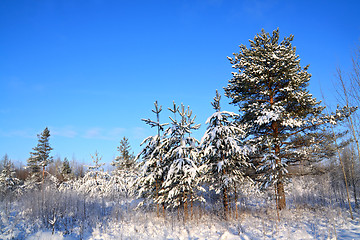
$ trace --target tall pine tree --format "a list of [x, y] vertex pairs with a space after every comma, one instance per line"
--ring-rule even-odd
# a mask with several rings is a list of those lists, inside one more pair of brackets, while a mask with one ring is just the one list
[[28, 165], [27, 168], [29, 168], [32, 174], [39, 174], [41, 170], [42, 172], [42, 180], [44, 180], [45, 176], [45, 169], [47, 165], [53, 161], [53, 157], [51, 156], [50, 155], [50, 151], [54, 149], [50, 147], [49, 141], [50, 133], [50, 132], [48, 128], [46, 127], [42, 133], [38, 135], [38, 142], [37, 147], [33, 148], [34, 152], [30, 152], [30, 157], [27, 161]]
[[[228, 57], [233, 68], [237, 69], [225, 90], [226, 96], [232, 99], [232, 104], [239, 106], [240, 113], [239, 122], [248, 125], [249, 134], [247, 141], [258, 149], [257, 154], [251, 157], [257, 166], [264, 187], [269, 186], [275, 186], [277, 208], [281, 210], [286, 207], [284, 184], [288, 174], [287, 167], [291, 164], [297, 164], [303, 160], [302, 156], [310, 155], [322, 148], [317, 138], [321, 134], [314, 134], [320, 130], [320, 126], [329, 122], [334, 124], [342, 117], [344, 112], [350, 112], [346, 109], [338, 110], [335, 114], [326, 116], [323, 112], [324, 107], [311, 95], [307, 89], [311, 75], [307, 72], [308, 66], [301, 68], [299, 57], [292, 46], [293, 36], [286, 37], [279, 44], [279, 31], [277, 28], [271, 35], [263, 30], [255, 36], [254, 40], [250, 40], [250, 48], [241, 44], [239, 53], [234, 53], [232, 58]], [[308, 134], [312, 134], [312, 138], [306, 138]], [[299, 139], [306, 139], [306, 141], [299, 141]]]

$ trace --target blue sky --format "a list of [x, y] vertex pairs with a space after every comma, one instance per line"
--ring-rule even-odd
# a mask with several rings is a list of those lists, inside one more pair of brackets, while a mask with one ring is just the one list
[[[145, 137], [155, 134], [155, 130], [148, 127], [140, 118], [154, 118], [151, 110], [156, 99], [164, 108], [160, 120], [167, 122], [172, 101], [190, 106], [202, 127], [195, 135], [200, 139], [205, 130], [205, 120], [213, 111], [210, 104], [217, 88], [221, 93], [231, 76], [232, 67], [226, 57], [239, 50], [239, 44], [245, 44], [264, 28], [268, 33], [279, 27], [282, 37], [292, 34], [296, 37], [293, 42], [301, 59], [301, 66], [309, 65], [312, 76], [310, 91], [316, 98], [321, 98], [320, 86], [330, 101], [334, 101], [333, 79], [338, 66], [348, 71], [352, 52], [360, 42], [360, 1], [279, 1], [267, 0], [223, 1], [219, 0], [125, 1], [86, 0], [82, 1], [20, 0], [0, 0], [0, 90], [0, 157], [7, 153], [12, 160], [25, 163], [37, 141], [37, 135], [48, 125], [51, 135], [50, 140], [54, 157], [67, 157], [85, 163], [91, 161], [90, 155], [97, 150], [108, 164], [117, 154], [116, 148], [123, 136], [128, 137], [135, 153], [141, 149], [139, 145]], [[237, 111], [224, 96], [222, 103], [223, 109]]]

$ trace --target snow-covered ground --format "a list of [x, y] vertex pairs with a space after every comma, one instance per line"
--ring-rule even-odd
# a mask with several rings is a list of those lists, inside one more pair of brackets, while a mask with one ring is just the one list
[[165, 218], [157, 215], [155, 206], [146, 201], [142, 208], [136, 209], [141, 199], [132, 199], [124, 195], [115, 195], [91, 197], [89, 193], [70, 189], [59, 190], [55, 185], [49, 185], [44, 191], [38, 190], [31, 190], [16, 196], [9, 195], [0, 201], [0, 239], [93, 239], [210, 239], [330, 239], [360, 239], [360, 208], [353, 208], [354, 220], [351, 220], [347, 204], [341, 194], [335, 195], [326, 179], [322, 177], [320, 181], [312, 177], [300, 177], [292, 180], [287, 186], [287, 209], [280, 211], [278, 216], [270, 190], [265, 192], [249, 191], [240, 193], [238, 200], [238, 219], [234, 213], [234, 202], [229, 205], [231, 214], [226, 222], [223, 217], [222, 201], [208, 192], [203, 196], [208, 200], [205, 204], [194, 204], [192, 219], [184, 222], [182, 213], [170, 209], [166, 211]]
[[[104, 228], [99, 227], [94, 229], [89, 239], [192, 239], [219, 239], [223, 240], [228, 239], [360, 239], [360, 226], [358, 220], [351, 221], [347, 215], [335, 210], [326, 209], [312, 210], [296, 209], [285, 211], [281, 213], [281, 222], [276, 221], [276, 212], [262, 213], [243, 213], [240, 219], [227, 222], [207, 216], [201, 219], [194, 220], [187, 224], [160, 219], [146, 220], [139, 225], [139, 221], [133, 221], [123, 222], [119, 224], [111, 224]], [[359, 216], [360, 215], [356, 215], [357, 220]]]
[[204, 214], [200, 217], [200, 212], [196, 210], [192, 220], [185, 223], [177, 217], [177, 213], [168, 213], [165, 219], [161, 217], [157, 217], [155, 212], [151, 211], [147, 212], [143, 211], [128, 210], [120, 213], [121, 216], [110, 215], [105, 218], [100, 218], [93, 224], [83, 225], [79, 222], [73, 226], [67, 226], [67, 230], [57, 230], [52, 234], [51, 224], [47, 229], [41, 221], [33, 222], [20, 216], [24, 213], [5, 213], [4, 208], [1, 209], [1, 224], [0, 239], [28, 239], [32, 240], [39, 239], [124, 239], [219, 239], [223, 240], [228, 239], [360, 239], [360, 226], [359, 222], [360, 214], [356, 211], [354, 215], [355, 220], [351, 220], [348, 212], [344, 209], [323, 207], [315, 208], [304, 207], [280, 211], [280, 223], [277, 219], [277, 212], [272, 209], [242, 210], [238, 218], [226, 221], [213, 214]]

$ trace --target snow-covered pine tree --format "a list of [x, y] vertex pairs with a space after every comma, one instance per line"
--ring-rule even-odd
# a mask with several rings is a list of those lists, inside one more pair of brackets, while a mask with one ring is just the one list
[[84, 177], [75, 182], [75, 189], [79, 191], [92, 197], [103, 197], [108, 196], [108, 193], [112, 191], [112, 186], [109, 184], [111, 176], [107, 172], [106, 173], [102, 167], [106, 163], [101, 163], [102, 158], [96, 150], [95, 154], [91, 156], [93, 162], [93, 166], [87, 166], [88, 170]]
[[135, 158], [131, 152], [130, 154], [131, 148], [128, 138], [124, 137], [123, 138], [120, 142], [120, 146], [116, 148], [119, 151], [120, 155], [115, 158], [111, 164], [113, 166], [117, 168], [118, 169], [133, 169], [136, 162], [134, 160]]
[[70, 164], [67, 158], [65, 157], [62, 163], [61, 169], [60, 169], [62, 177], [63, 177], [65, 181], [70, 179], [71, 178], [72, 170], [70, 166]]
[[120, 146], [117, 148], [120, 154], [120, 155], [115, 158], [111, 164], [111, 165], [115, 167], [114, 171], [112, 172], [113, 176], [113, 178], [117, 180], [115, 181], [118, 183], [122, 186], [124, 186], [124, 189], [122, 189], [127, 197], [130, 192], [130, 190], [132, 187], [135, 179], [137, 175], [137, 170], [136, 163], [134, 155], [130, 153], [131, 149], [130, 143], [126, 137], [122, 137], [124, 138], [120, 141]]
[[215, 111], [207, 120], [208, 127], [201, 141], [202, 159], [204, 166], [203, 182], [210, 184], [210, 190], [214, 190], [218, 194], [222, 193], [223, 203], [225, 218], [226, 220], [228, 218], [229, 206], [229, 196], [234, 192], [236, 200], [236, 187], [246, 180], [251, 181], [249, 177], [245, 177], [245, 170], [251, 167], [247, 156], [251, 150], [251, 147], [243, 146], [241, 140], [245, 138], [246, 130], [235, 123], [235, 119], [239, 115], [232, 112], [225, 111], [221, 111], [220, 104], [221, 97], [216, 89], [216, 95], [214, 98], [214, 102], [211, 103]]
[[[163, 141], [161, 147], [167, 150], [162, 163], [164, 173], [167, 173], [158, 196], [157, 201], [159, 203], [164, 204], [168, 207], [175, 208], [182, 206], [184, 210], [184, 220], [186, 221], [188, 217], [188, 203], [192, 203], [194, 201], [204, 201], [202, 196], [198, 195], [199, 191], [205, 191], [199, 184], [200, 178], [200, 169], [197, 165], [198, 157], [198, 150], [197, 145], [200, 142], [190, 135], [192, 130], [197, 130], [200, 126], [200, 124], [195, 124], [195, 120], [196, 116], [192, 117], [192, 111], [188, 108], [186, 111], [183, 103], [179, 109], [174, 102], [173, 104], [173, 108], [169, 110], [174, 114], [174, 118], [170, 117], [172, 124], [166, 131], [166, 141]], [[176, 119], [176, 114], [180, 114], [180, 120]]]
[[89, 166], [87, 166], [89, 171], [88, 170], [88, 174], [90, 171], [91, 173], [95, 178], [96, 179], [100, 172], [104, 172], [104, 169], [101, 167], [105, 165], [105, 163], [100, 163], [102, 159], [102, 158], [96, 150], [94, 154], [95, 155], [90, 155], [93, 161], [93, 165]]
[[0, 193], [1, 197], [5, 197], [15, 191], [18, 186], [19, 188], [20, 180], [14, 175], [16, 175], [13, 163], [12, 162], [9, 158], [7, 154], [2, 158], [0, 169], [1, 169], [0, 176]]
[[[232, 58], [228, 57], [233, 68], [237, 69], [225, 90], [225, 95], [232, 99], [232, 103], [239, 106], [240, 113], [239, 122], [248, 125], [249, 136], [247, 141], [258, 148], [257, 155], [253, 155], [252, 158], [257, 167], [258, 172], [262, 174], [263, 187], [271, 185], [275, 186], [277, 209], [284, 209], [286, 205], [284, 185], [288, 173], [287, 169], [288, 165], [303, 161], [302, 156], [306, 155], [311, 156], [314, 149], [318, 152], [322, 147], [316, 138], [309, 139], [305, 142], [293, 141], [314, 132], [318, 131], [320, 126], [328, 122], [335, 123], [347, 113], [354, 110], [341, 109], [331, 116], [323, 113], [324, 107], [311, 95], [307, 89], [311, 75], [307, 72], [309, 66], [301, 68], [299, 57], [292, 46], [293, 36], [286, 37], [279, 44], [279, 31], [277, 28], [271, 35], [263, 30], [255, 36], [254, 40], [250, 40], [250, 49], [241, 44], [239, 53], [234, 53]], [[318, 160], [313, 158], [306, 158], [314, 161]]]
[[115, 157], [115, 158], [111, 164], [111, 165], [115, 167], [114, 173], [115, 173], [119, 175], [129, 175], [126, 173], [131, 173], [135, 172], [136, 168], [136, 164], [135, 157], [132, 153], [130, 153], [131, 149], [130, 142], [129, 144], [128, 138], [124, 137], [123, 138], [120, 142], [120, 146], [116, 148], [119, 151], [120, 155]]
[[[83, 194], [92, 198], [108, 198], [112, 200], [118, 199], [124, 196], [124, 192], [128, 189], [124, 185], [123, 181], [119, 181], [120, 177], [116, 175], [110, 175], [109, 172], [105, 171], [103, 167], [106, 163], [102, 163], [102, 157], [97, 151], [92, 155], [90, 155], [94, 164], [88, 166], [84, 166], [88, 169], [82, 178], [80, 173], [77, 178], [74, 176], [68, 181], [62, 183], [59, 187], [59, 191], [67, 191], [71, 190]], [[77, 166], [82, 173], [83, 169], [82, 165]], [[77, 164], [73, 162], [73, 166]]]
[[[154, 102], [155, 109], [151, 111], [156, 115], [156, 121], [149, 119], [142, 119], [145, 123], [157, 129], [157, 135], [147, 137], [140, 145], [145, 147], [140, 152], [136, 157], [135, 160], [142, 158], [142, 160], [139, 164], [140, 171], [139, 176], [136, 181], [135, 187], [139, 197], [146, 199], [151, 199], [154, 201], [158, 198], [161, 185], [164, 179], [163, 171], [162, 166], [162, 161], [165, 149], [160, 146], [163, 141], [163, 137], [162, 133], [167, 123], [160, 123], [160, 112], [162, 111], [162, 107], [158, 105], [157, 101]], [[157, 214], [159, 217], [159, 206], [157, 203]], [[143, 200], [140, 205], [144, 203]]]
[[65, 157], [62, 163], [61, 169], [61, 173], [65, 175], [67, 174], [71, 174], [72, 172], [72, 170], [70, 166], [69, 160]]
[[[48, 164], [52, 162], [53, 160], [52, 156], [50, 156], [50, 151], [54, 149], [50, 147], [49, 141], [50, 133], [50, 132], [48, 128], [46, 127], [42, 133], [38, 135], [38, 142], [37, 147], [33, 148], [34, 152], [30, 152], [30, 157], [27, 161], [27, 168], [31, 170], [31, 175], [38, 175], [40, 174], [40, 170], [42, 170], [42, 181], [44, 181], [45, 177], [45, 168]], [[40, 179], [40, 176], [36, 176], [39, 177]]]

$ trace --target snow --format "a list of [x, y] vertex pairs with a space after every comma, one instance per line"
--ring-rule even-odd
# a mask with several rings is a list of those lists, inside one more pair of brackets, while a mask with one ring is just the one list
[[[245, 240], [256, 239], [346, 239], [360, 239], [360, 225], [358, 221], [345, 222], [335, 220], [344, 216], [335, 217], [333, 225], [331, 219], [327, 219], [324, 214], [317, 211], [313, 212], [308, 210], [300, 209], [293, 212], [286, 211], [281, 214], [282, 220], [278, 222], [270, 216], [265, 214], [264, 215], [244, 213], [238, 221], [231, 221], [225, 224], [217, 219], [211, 219], [209, 215], [202, 219], [194, 220], [188, 224], [184, 224], [180, 221], [166, 220], [149, 215], [142, 219], [134, 218], [130, 220], [117, 223], [108, 224], [105, 228], [99, 224], [87, 233], [87, 239], [91, 240], [130, 239], [152, 239], [156, 240], [169, 239], [197, 239], [220, 240], [233, 240], [241, 239]], [[67, 240], [78, 239], [74, 236], [64, 235], [60, 232], [56, 232], [53, 236], [50, 231], [41, 230], [25, 238], [30, 240], [41, 239]], [[4, 235], [0, 235], [1, 239], [11, 239], [9, 238], [4, 238]], [[359, 219], [359, 214], [356, 218]]]
[[65, 237], [60, 233], [52, 234], [52, 232], [48, 231], [40, 231], [32, 235], [25, 239], [30, 240], [73, 240], [73, 239], [75, 240], [75, 238], [69, 237]]
[[[221, 216], [221, 201], [217, 203], [209, 201], [210, 195], [209, 191], [204, 194], [208, 202], [195, 205], [193, 217], [184, 222], [182, 215], [178, 216], [177, 210], [166, 210], [166, 217], [157, 216], [155, 208], [151, 208], [148, 201], [140, 208], [136, 208], [140, 200], [121, 196], [114, 200], [100, 196], [96, 197], [86, 196], [72, 190], [58, 191], [54, 188], [46, 188], [42, 198], [41, 190], [35, 190], [10, 201], [5, 198], [0, 201], [0, 239], [62, 239], [66, 240], [79, 239], [154, 239], [158, 240], [167, 239], [206, 239], [210, 240], [229, 239], [352, 239], [360, 239], [360, 208], [354, 208], [354, 220], [351, 220], [348, 209], [337, 202], [331, 192], [331, 182], [324, 178], [320, 181], [311, 176], [305, 176], [294, 179], [286, 185], [287, 193], [287, 209], [279, 212], [280, 222], [278, 220], [274, 202], [270, 197], [274, 189], [262, 192], [251, 191], [251, 186], [244, 186], [237, 205], [239, 210], [238, 219], [232, 214], [227, 222]], [[55, 226], [53, 235], [51, 228]], [[40, 201], [44, 197], [44, 204]]]
[[264, 109], [261, 114], [254, 122], [256, 124], [261, 125], [266, 124], [273, 121], [277, 121], [280, 117], [281, 111], [280, 109], [270, 110], [272, 111], [267, 111]]

